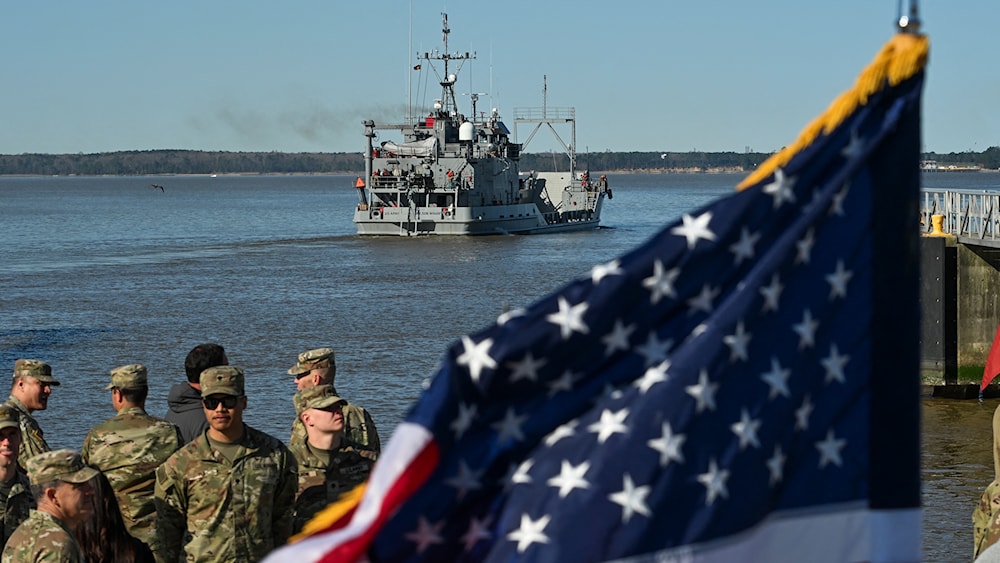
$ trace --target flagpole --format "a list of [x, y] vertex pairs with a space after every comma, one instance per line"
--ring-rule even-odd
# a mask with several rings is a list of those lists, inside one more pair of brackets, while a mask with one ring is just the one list
[[908, 0], [900, 0], [899, 5], [899, 16], [897, 22], [898, 29], [902, 33], [909, 33], [914, 34], [919, 33], [919, 29], [921, 24], [918, 14], [917, 0], [909, 0], [909, 10], [906, 10], [904, 7]]

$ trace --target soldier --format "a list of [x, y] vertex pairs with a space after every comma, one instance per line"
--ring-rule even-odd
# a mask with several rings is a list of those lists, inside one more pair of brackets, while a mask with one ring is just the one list
[[294, 531], [299, 532], [305, 523], [342, 493], [365, 481], [377, 456], [374, 451], [348, 439], [344, 434], [344, 416], [342, 410], [347, 401], [337, 396], [331, 385], [318, 385], [298, 392], [294, 397], [296, 413], [303, 424], [307, 437], [303, 443], [293, 447], [292, 451], [298, 461], [299, 483], [294, 516]]
[[292, 531], [292, 511], [297, 485], [296, 462], [288, 448], [277, 439], [243, 423], [243, 413], [247, 406], [243, 371], [236, 367], [220, 366], [205, 370], [200, 377], [204, 414], [208, 421], [208, 429], [172, 455], [156, 472], [155, 498], [157, 513], [157, 560], [175, 562], [182, 555], [190, 561], [257, 561], [275, 547], [284, 543]]
[[27, 477], [18, 465], [18, 452], [21, 440], [18, 411], [8, 405], [0, 405], [0, 515], [2, 519], [0, 526], [0, 549], [6, 544], [7, 540], [20, 523], [28, 518], [30, 510], [36, 506], [30, 492], [30, 484]]
[[38, 509], [31, 510], [29, 518], [21, 523], [10, 537], [2, 555], [2, 563], [10, 563], [28, 561], [54, 561], [73, 563], [84, 561], [80, 548], [70, 530], [93, 512], [93, 491], [90, 481], [99, 471], [85, 465], [78, 454], [69, 450], [57, 450], [43, 453], [28, 459], [26, 463], [32, 489]]
[[199, 379], [201, 373], [211, 367], [228, 365], [228, 359], [222, 346], [214, 343], [206, 343], [194, 347], [187, 355], [185, 361], [185, 370], [187, 382], [176, 384], [170, 389], [168, 396], [168, 410], [164, 419], [174, 424], [180, 429], [184, 443], [188, 443], [196, 437], [202, 434], [207, 427], [207, 422], [202, 407]]
[[96, 426], [86, 435], [81, 453], [84, 462], [102, 471], [107, 477], [115, 493], [128, 532], [151, 547], [154, 543], [156, 513], [153, 498], [156, 469], [183, 444], [178, 428], [169, 422], [148, 415], [144, 409], [148, 392], [147, 370], [141, 363], [117, 367], [110, 372], [110, 383], [107, 387], [111, 392], [111, 402], [117, 413], [114, 417]]
[[[330, 348], [320, 348], [307, 351], [299, 354], [297, 364], [288, 370], [288, 374], [294, 376], [298, 391], [321, 384], [334, 385], [336, 367], [334, 351]], [[345, 421], [345, 433], [350, 439], [379, 453], [381, 449], [378, 433], [374, 422], [367, 410], [359, 406], [348, 403], [342, 407]], [[305, 438], [305, 430], [300, 419], [296, 418], [293, 424], [290, 439], [290, 445], [294, 446], [302, 443]], [[334, 387], [333, 393], [339, 396]]]
[[22, 438], [19, 454], [19, 463], [23, 468], [26, 460], [51, 449], [46, 442], [39, 426], [31, 414], [37, 410], [46, 410], [47, 402], [53, 386], [58, 386], [59, 382], [52, 376], [51, 367], [41, 360], [29, 359], [20, 359], [15, 361], [11, 394], [6, 403], [19, 411], [19, 420]]

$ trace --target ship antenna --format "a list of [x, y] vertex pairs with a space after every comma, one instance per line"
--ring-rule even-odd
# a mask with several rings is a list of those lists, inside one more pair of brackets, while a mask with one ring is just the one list
[[543, 118], [547, 118], [547, 75], [543, 75], [543, 112], [542, 114]]
[[900, 33], [918, 34], [921, 24], [918, 14], [917, 0], [909, 0], [909, 10], [905, 9], [906, 0], [900, 0], [899, 5], [897, 25]]
[[407, 78], [408, 76], [407, 92], [408, 100], [407, 100], [406, 123], [408, 124], [412, 123], [412, 79], [413, 73], [409, 71], [409, 65], [412, 60], [413, 42], [412, 23], [413, 21], [412, 0], [409, 1], [409, 28], [407, 64]]

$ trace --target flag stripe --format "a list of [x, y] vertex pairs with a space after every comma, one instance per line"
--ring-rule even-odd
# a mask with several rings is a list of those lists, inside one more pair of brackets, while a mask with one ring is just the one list
[[438, 449], [428, 429], [420, 425], [404, 422], [398, 426], [370, 475], [365, 495], [348, 524], [334, 531], [312, 536], [295, 543], [289, 548], [273, 552], [264, 561], [273, 563], [287, 561], [315, 561], [323, 563], [359, 560], [370, 543], [380, 524], [394, 512], [397, 507], [421, 485], [437, 463], [439, 456]]
[[701, 563], [728, 563], [736, 561], [807, 561], [811, 563], [880, 562], [914, 562], [922, 559], [919, 538], [913, 537], [913, 530], [920, 528], [921, 511], [917, 509], [881, 511], [864, 508], [854, 508], [815, 514], [776, 514], [747, 533], [704, 544], [686, 546], [617, 560], [608, 563], [639, 563], [673, 561], [697, 561]]

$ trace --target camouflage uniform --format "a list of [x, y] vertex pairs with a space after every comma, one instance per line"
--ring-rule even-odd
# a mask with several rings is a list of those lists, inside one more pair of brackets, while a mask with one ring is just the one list
[[[40, 510], [31, 510], [28, 519], [22, 522], [11, 535], [0, 559], [4, 563], [35, 562], [57, 562], [72, 563], [84, 561], [79, 544], [69, 529], [57, 518], [48, 512]], [[89, 481], [99, 475], [98, 471], [85, 465], [78, 454], [69, 450], [58, 450], [44, 453], [29, 459], [26, 463], [31, 485], [37, 486], [58, 481], [65, 483], [81, 484]]]
[[[336, 448], [329, 452], [328, 461], [316, 453], [305, 438], [301, 444], [292, 447], [292, 451], [297, 459], [299, 478], [294, 517], [294, 530], [299, 531], [318, 512], [345, 492], [366, 480], [377, 457], [377, 453], [345, 437], [343, 430], [334, 430], [335, 414], [327, 414], [326, 422], [315, 427], [318, 433], [314, 433], [314, 439], [339, 440]], [[318, 416], [320, 411], [335, 413], [338, 407], [342, 412], [348, 403], [337, 395], [333, 385], [317, 385], [298, 391], [292, 399], [299, 422], [306, 411]]]
[[19, 525], [29, 517], [31, 509], [35, 508], [35, 502], [30, 490], [30, 485], [27, 477], [19, 468], [7, 496], [1, 529], [2, 539], [0, 546], [4, 546], [11, 535]]
[[285, 543], [291, 532], [291, 513], [297, 482], [295, 460], [289, 450], [279, 440], [246, 425], [242, 446], [233, 463], [211, 448], [206, 432], [180, 449], [156, 470], [155, 499], [158, 519], [157, 526], [158, 561], [176, 562], [181, 551], [192, 561], [257, 561], [275, 547]]
[[43, 437], [42, 431], [38, 424], [21, 401], [12, 395], [8, 399], [5, 404], [13, 407], [19, 411], [19, 421], [22, 438], [18, 457], [19, 463], [22, 467], [27, 460], [41, 453], [51, 451], [51, 449]]
[[153, 499], [156, 468], [180, 448], [182, 441], [179, 430], [172, 424], [164, 420], [150, 416], [140, 407], [123, 408], [116, 416], [94, 427], [86, 436], [81, 453], [84, 462], [104, 472], [113, 488], [127, 529], [134, 536], [149, 545], [153, 546], [156, 536], [156, 511]]
[[[352, 441], [377, 453], [381, 453], [380, 440], [373, 419], [366, 409], [349, 403], [342, 407], [345, 425], [344, 435]], [[300, 419], [296, 418], [292, 426], [290, 440], [290, 448], [302, 447], [305, 443], [306, 433], [305, 428]]]
[[298, 462], [299, 483], [294, 512], [294, 531], [299, 533], [305, 523], [318, 512], [338, 498], [340, 494], [353, 488], [367, 479], [376, 457], [375, 452], [347, 439], [342, 439], [340, 447], [331, 453], [329, 466], [325, 464], [305, 443], [292, 451]]
[[[373, 450], [377, 453], [381, 453], [381, 447], [379, 437], [373, 419], [365, 408], [347, 403], [342, 408], [345, 424], [344, 435], [355, 442]], [[297, 363], [286, 372], [297, 379], [315, 369], [330, 368], [326, 383], [332, 387], [336, 367], [335, 354], [332, 348], [319, 348], [300, 353], [297, 358]], [[300, 420], [296, 419], [292, 426], [289, 446], [302, 446], [305, 442], [305, 429]], [[334, 388], [334, 394], [339, 395]]]
[[2, 563], [42, 562], [83, 563], [84, 559], [73, 535], [60, 521], [48, 513], [31, 509], [29, 518], [20, 525], [11, 536], [2, 554]]

